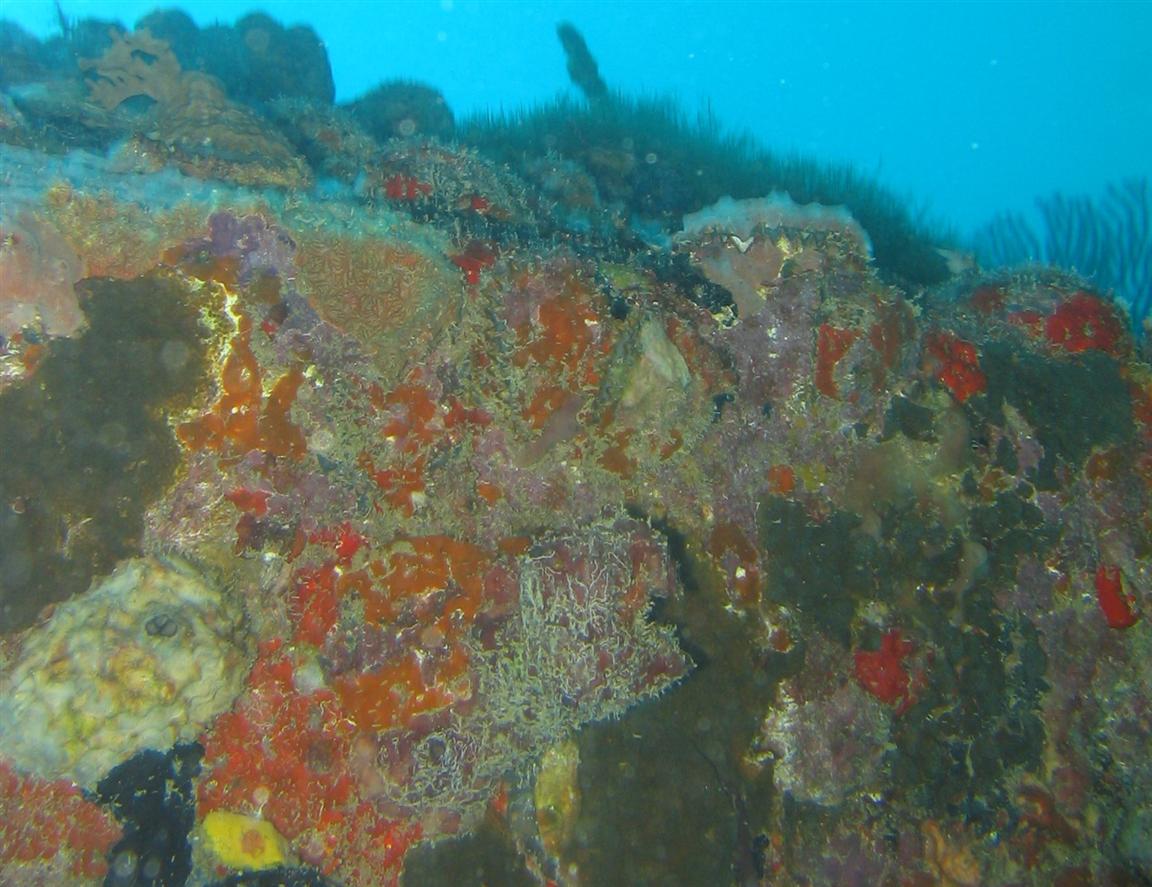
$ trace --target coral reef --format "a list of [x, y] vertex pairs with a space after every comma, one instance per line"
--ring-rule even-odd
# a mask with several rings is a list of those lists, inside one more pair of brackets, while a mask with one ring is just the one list
[[385, 383], [397, 382], [408, 368], [420, 362], [458, 313], [463, 292], [458, 275], [441, 255], [416, 249], [407, 242], [378, 238], [354, 238], [312, 233], [299, 238], [297, 265], [301, 290], [322, 320], [355, 338], [366, 352], [372, 355]]
[[330, 105], [336, 92], [324, 44], [310, 27], [302, 25], [286, 27], [264, 13], [254, 12], [243, 16], [231, 26], [220, 24], [201, 29], [182, 11], [174, 9], [152, 11], [137, 23], [137, 31], [146, 30], [170, 45], [182, 69], [188, 71], [202, 71], [218, 80], [233, 100], [255, 107], [281, 98], [300, 99]]
[[174, 104], [186, 100], [188, 87], [179, 63], [167, 42], [153, 36], [145, 27], [127, 35], [112, 32], [112, 44], [99, 59], [80, 60], [79, 65], [87, 80], [92, 99], [109, 110], [114, 110], [130, 99], [144, 95], [153, 102], [161, 104]]
[[132, 98], [146, 97], [152, 104], [139, 121], [128, 111], [119, 116], [133, 137], [123, 154], [127, 161], [159, 168], [169, 163], [193, 175], [206, 178], [223, 178], [239, 184], [305, 188], [310, 182], [310, 171], [282, 136], [269, 130], [254, 112], [230, 100], [219, 82], [206, 74], [183, 70], [167, 41], [154, 37], [146, 27], [127, 34], [112, 33], [112, 45], [98, 58], [82, 60], [80, 64], [93, 100], [110, 111], [121, 112]]
[[15, 55], [4, 81], [25, 83], [0, 106], [4, 190], [0, 394], [0, 881], [43, 883], [141, 882], [242, 884], [551, 883], [927, 884], [1134, 883], [1148, 870], [1149, 603], [1152, 586], [1152, 373], [1122, 310], [1069, 274], [1047, 271], [948, 280], [931, 236], [883, 189], [849, 171], [778, 159], [663, 105], [610, 95], [574, 29], [560, 32], [591, 100], [451, 130], [430, 92], [383, 90], [355, 112], [332, 106], [315, 37], [256, 16], [202, 31], [181, 13], [160, 13], [133, 32], [88, 22], [46, 47], [5, 32]]

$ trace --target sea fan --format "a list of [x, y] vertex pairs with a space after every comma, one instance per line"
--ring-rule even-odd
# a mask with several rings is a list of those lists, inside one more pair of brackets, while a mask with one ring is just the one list
[[984, 267], [1001, 268], [1030, 264], [1045, 264], [1073, 271], [1101, 290], [1109, 292], [1128, 309], [1134, 330], [1140, 336], [1152, 309], [1152, 190], [1146, 177], [1109, 185], [1101, 197], [1068, 197], [1058, 193], [1036, 201], [1045, 227], [1040, 236], [1020, 213], [1001, 213], [977, 233], [974, 246], [977, 254]]

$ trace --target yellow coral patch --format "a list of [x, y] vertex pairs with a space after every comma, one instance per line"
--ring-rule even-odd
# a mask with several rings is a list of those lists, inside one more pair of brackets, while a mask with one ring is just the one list
[[203, 824], [207, 847], [222, 864], [234, 869], [264, 869], [285, 863], [284, 841], [271, 824], [261, 819], [224, 811], [213, 811], [205, 817]]

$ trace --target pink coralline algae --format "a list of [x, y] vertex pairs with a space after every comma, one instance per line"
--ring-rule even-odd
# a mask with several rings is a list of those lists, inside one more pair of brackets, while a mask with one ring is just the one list
[[57, 229], [31, 212], [24, 212], [11, 219], [10, 210], [0, 222], [0, 335], [10, 336], [27, 326], [53, 335], [69, 336], [78, 331], [84, 320], [73, 285], [84, 276], [84, 263]]

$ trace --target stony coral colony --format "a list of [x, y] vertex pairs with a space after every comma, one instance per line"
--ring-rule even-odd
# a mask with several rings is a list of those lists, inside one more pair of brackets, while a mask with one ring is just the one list
[[[36, 105], [6, 104], [9, 180], [0, 251], [0, 415], [3, 593], [0, 728], [0, 874], [11, 883], [91, 883], [109, 876], [204, 884], [258, 871], [288, 883], [373, 884], [451, 876], [471, 840], [488, 842], [525, 883], [641, 883], [674, 864], [678, 883], [842, 883], [849, 870], [874, 883], [1120, 883], [1149, 869], [1147, 730], [1152, 374], [1118, 307], [1066, 275], [1044, 272], [912, 281], [869, 202], [859, 213], [769, 193], [692, 201], [673, 161], [643, 164], [616, 143], [524, 156], [515, 169], [469, 148], [423, 86], [383, 87], [359, 108], [334, 108], [319, 68], [300, 65], [276, 100], [173, 39], [179, 13], [155, 13], [146, 29], [113, 33], [77, 72], [90, 100], [69, 106], [74, 125], [128, 133], [116, 152], [51, 157]], [[308, 35], [250, 15], [232, 29], [268, 65]], [[173, 840], [156, 850], [147, 820], [115, 787], [143, 771]], [[588, 113], [604, 131], [657, 113], [598, 93]], [[628, 220], [643, 198], [664, 236]], [[510, 141], [552, 119], [508, 121]]]

